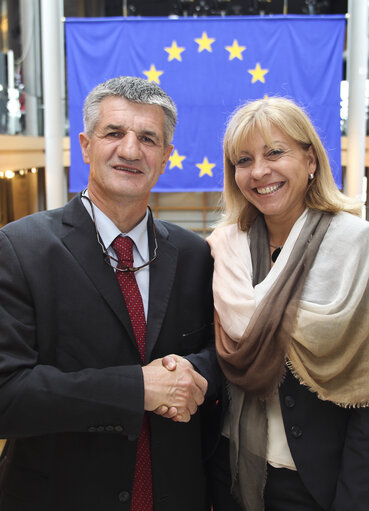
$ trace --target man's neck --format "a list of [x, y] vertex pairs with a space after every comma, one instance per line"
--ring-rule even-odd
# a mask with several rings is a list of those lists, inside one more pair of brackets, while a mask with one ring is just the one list
[[148, 201], [147, 200], [137, 201], [137, 199], [134, 201], [125, 200], [121, 202], [112, 200], [106, 201], [94, 193], [93, 190], [88, 189], [88, 193], [91, 200], [104, 214], [110, 218], [122, 233], [126, 233], [133, 229], [144, 217], [146, 213]]

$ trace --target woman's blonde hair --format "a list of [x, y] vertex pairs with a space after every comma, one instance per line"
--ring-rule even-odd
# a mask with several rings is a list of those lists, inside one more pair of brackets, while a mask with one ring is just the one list
[[349, 198], [339, 191], [334, 181], [326, 152], [320, 139], [310, 120], [303, 110], [292, 101], [282, 97], [271, 97], [247, 103], [236, 110], [231, 117], [228, 123], [224, 138], [223, 148], [224, 152], [224, 181], [223, 204], [224, 213], [221, 225], [237, 223], [242, 230], [248, 230], [257, 215], [258, 211], [242, 194], [235, 181], [235, 162], [246, 139], [257, 131], [261, 133], [266, 143], [270, 144], [271, 138], [270, 130], [273, 125], [297, 142], [305, 151], [311, 146], [316, 156], [317, 167], [314, 177], [309, 183], [306, 190], [305, 201], [306, 207], [333, 213], [344, 211], [360, 216], [362, 205], [358, 200]]

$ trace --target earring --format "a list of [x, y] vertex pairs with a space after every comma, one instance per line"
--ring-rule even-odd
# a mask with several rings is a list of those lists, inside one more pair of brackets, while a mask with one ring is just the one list
[[314, 173], [309, 173], [308, 177], [309, 181], [312, 181], [314, 177]]

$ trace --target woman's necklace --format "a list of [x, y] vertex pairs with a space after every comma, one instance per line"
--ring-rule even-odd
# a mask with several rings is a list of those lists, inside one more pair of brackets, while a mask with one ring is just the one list
[[274, 249], [271, 255], [271, 259], [273, 263], [275, 263], [283, 247], [284, 246], [275, 246], [271, 244], [270, 243], [270, 248]]

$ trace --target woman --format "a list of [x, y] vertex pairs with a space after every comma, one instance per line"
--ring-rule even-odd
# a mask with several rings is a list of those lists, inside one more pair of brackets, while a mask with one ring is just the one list
[[[222, 434], [229, 438], [232, 490], [243, 510], [250, 511], [345, 511], [363, 511], [369, 508], [369, 320], [369, 224], [359, 217], [362, 205], [340, 193], [334, 182], [323, 145], [306, 114], [293, 101], [277, 97], [255, 101], [241, 107], [229, 121], [224, 140], [225, 188], [225, 217], [208, 239], [215, 262], [214, 283], [216, 343], [220, 364], [228, 382], [230, 401]], [[227, 511], [238, 508], [234, 502], [224, 503], [227, 498], [218, 480], [214, 511]], [[227, 445], [223, 439], [216, 460], [219, 466], [227, 466]]]

